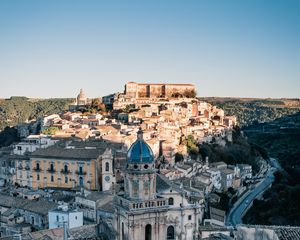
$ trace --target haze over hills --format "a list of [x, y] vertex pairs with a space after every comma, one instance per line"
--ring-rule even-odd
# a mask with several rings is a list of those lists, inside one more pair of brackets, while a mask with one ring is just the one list
[[204, 98], [200, 98], [200, 100], [206, 101], [224, 110], [226, 115], [234, 115], [237, 117], [239, 125], [242, 127], [250, 125], [256, 123], [269, 122], [281, 117], [288, 115], [294, 114], [300, 111], [300, 98], [293, 99], [283, 98], [278, 99], [266, 98], [242, 98], [220, 97], [206, 97]]

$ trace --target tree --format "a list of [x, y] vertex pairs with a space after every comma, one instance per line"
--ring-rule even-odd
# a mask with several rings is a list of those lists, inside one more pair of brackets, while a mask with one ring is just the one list
[[187, 147], [189, 153], [192, 154], [198, 154], [199, 152], [199, 151], [196, 140], [194, 138], [192, 135], [190, 135], [185, 139], [185, 143]]
[[184, 158], [182, 154], [178, 152], [175, 154], [175, 163], [183, 161]]
[[91, 105], [90, 108], [90, 112], [93, 112], [94, 113], [99, 111], [104, 112], [106, 112], [106, 109], [105, 104], [102, 103], [99, 98], [94, 98], [96, 99], [92, 99]]
[[55, 135], [57, 131], [58, 133], [59, 129], [58, 127], [49, 127], [47, 128], [42, 131], [43, 134], [48, 135]]
[[195, 98], [196, 96], [197, 95], [195, 90], [185, 90], [183, 95], [188, 98]]

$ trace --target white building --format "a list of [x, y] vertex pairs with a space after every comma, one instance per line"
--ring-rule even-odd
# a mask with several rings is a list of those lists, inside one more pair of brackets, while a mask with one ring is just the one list
[[190, 200], [185, 194], [184, 189], [174, 185], [165, 178], [156, 174], [153, 152], [149, 146], [143, 139], [142, 132], [139, 131], [137, 140], [130, 148], [127, 155], [127, 165], [124, 182], [125, 188], [124, 194], [121, 194], [115, 197], [115, 213], [116, 215], [114, 224], [117, 235], [115, 239], [122, 240], [128, 239], [133, 240], [138, 240], [143, 239], [147, 240], [170, 239], [194, 239], [199, 238], [198, 228], [201, 223], [203, 214], [202, 206], [199, 202]]
[[206, 170], [209, 174], [210, 172], [212, 183], [213, 185], [216, 190], [221, 190], [221, 173], [219, 169], [215, 168], [210, 168]]
[[49, 211], [48, 215], [49, 229], [58, 228], [64, 227], [64, 223], [67, 225], [68, 229], [83, 226], [83, 213], [84, 212], [73, 209], [69, 209], [68, 206], [59, 206], [57, 209]]
[[46, 148], [53, 145], [58, 141], [56, 140], [54, 140], [49, 137], [45, 135], [29, 135], [28, 137], [22, 140], [23, 141], [19, 143], [15, 145], [14, 144], [13, 154], [19, 155], [23, 155], [27, 152], [33, 152], [41, 148]]
[[251, 179], [252, 177], [252, 166], [247, 164], [237, 164], [237, 166], [240, 170], [240, 175], [243, 180], [247, 179]]

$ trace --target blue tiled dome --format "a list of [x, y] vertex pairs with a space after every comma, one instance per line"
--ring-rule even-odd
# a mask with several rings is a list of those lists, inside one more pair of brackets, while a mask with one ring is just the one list
[[146, 163], [152, 163], [154, 160], [154, 156], [152, 151], [149, 145], [143, 140], [142, 133], [140, 130], [138, 133], [138, 139], [133, 143], [128, 151], [127, 156], [127, 162], [130, 163], [139, 163], [137, 164]]

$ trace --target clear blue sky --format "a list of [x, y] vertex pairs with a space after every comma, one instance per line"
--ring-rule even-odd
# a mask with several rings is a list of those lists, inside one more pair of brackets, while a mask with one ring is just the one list
[[95, 97], [123, 90], [124, 84], [128, 81], [144, 82], [193, 83], [197, 86], [199, 96], [283, 97], [300, 97], [300, 0], [294, 0], [225, 0], [180, 0], [117, 1], [85, 0], [80, 1], [74, 0], [0, 0], [0, 97], [8, 97], [12, 95], [20, 95], [32, 97], [75, 97], [80, 88], [84, 88], [89, 97]]

